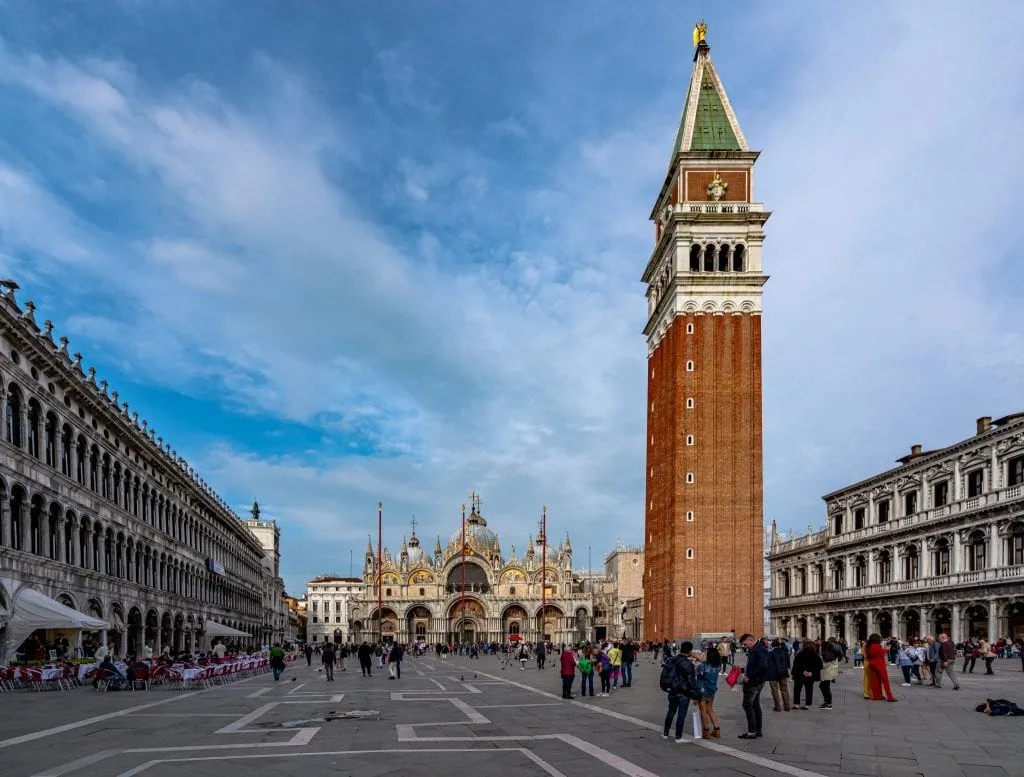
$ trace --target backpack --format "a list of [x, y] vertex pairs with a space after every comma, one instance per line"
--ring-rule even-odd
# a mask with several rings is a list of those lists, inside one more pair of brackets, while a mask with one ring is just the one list
[[578, 662], [577, 666], [581, 674], [590, 674], [593, 668], [590, 660], [585, 657], [581, 657]]
[[690, 684], [687, 674], [683, 671], [684, 663], [682, 656], [676, 656], [663, 663], [659, 683], [661, 690], [676, 696], [686, 696], [692, 698], [698, 692]]

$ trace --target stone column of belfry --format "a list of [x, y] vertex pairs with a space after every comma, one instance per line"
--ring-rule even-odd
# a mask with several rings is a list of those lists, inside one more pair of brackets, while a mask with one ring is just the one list
[[655, 245], [644, 273], [649, 317], [644, 331], [648, 344], [648, 433], [647, 437], [644, 637], [653, 640], [716, 633], [764, 631], [761, 340], [763, 226], [770, 214], [753, 197], [753, 168], [760, 152], [750, 150], [710, 57], [709, 47], [701, 34], [665, 181], [653, 207]]

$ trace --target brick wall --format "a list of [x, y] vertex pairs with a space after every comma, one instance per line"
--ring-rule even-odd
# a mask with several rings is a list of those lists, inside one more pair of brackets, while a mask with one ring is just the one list
[[[675, 638], [700, 632], [763, 631], [763, 513], [761, 403], [761, 316], [745, 315], [696, 315], [677, 317], [648, 362], [648, 437], [646, 526], [645, 638], [652, 639]], [[694, 399], [694, 409], [686, 409], [686, 398]], [[686, 559], [687, 548], [693, 548], [694, 559]], [[693, 511], [694, 521], [686, 521], [686, 511]], [[687, 472], [694, 475], [694, 483], [686, 483]], [[686, 334], [686, 324], [693, 324], [694, 333]], [[685, 595], [688, 585], [694, 589], [692, 598]], [[694, 363], [693, 371], [686, 371], [687, 360]], [[693, 435], [693, 445], [687, 445], [687, 435]]]

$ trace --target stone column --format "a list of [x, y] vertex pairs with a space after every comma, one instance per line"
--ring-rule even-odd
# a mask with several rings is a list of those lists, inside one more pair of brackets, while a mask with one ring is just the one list
[[993, 443], [990, 450], [990, 484], [989, 486], [992, 491], [999, 489], [1002, 484], [1006, 482], [999, 462], [997, 448]]
[[0, 547], [10, 547], [12, 544], [12, 522], [10, 508], [10, 499], [5, 493], [0, 499]]
[[20, 504], [20, 514], [16, 519], [20, 521], [21, 527], [22, 549], [26, 552], [31, 552], [31, 503], [26, 504], [24, 501]]
[[65, 521], [61, 516], [57, 521], [56, 557], [58, 561], [65, 562], [67, 561], [65, 557]]
[[890, 510], [890, 521], [894, 520], [902, 516], [902, 512], [900, 501], [900, 495], [898, 483], [894, 483], [891, 497]]
[[892, 551], [892, 561], [893, 565], [891, 578], [893, 582], [900, 582], [904, 580], [903, 571], [903, 551], [899, 545], [894, 545]]
[[962, 498], [961, 471], [961, 466], [958, 459], [954, 461], [953, 474], [953, 485], [951, 498], [953, 502], [958, 501]]
[[999, 632], [998, 601], [995, 599], [989, 599], [986, 604], [988, 608], [988, 641], [993, 642], [1001, 636]]
[[951, 628], [950, 639], [955, 643], [961, 640], [962, 625], [961, 622], [961, 607], [958, 603], [951, 606]]
[[993, 569], [997, 569], [1002, 565], [1003, 549], [999, 534], [997, 522], [993, 522], [989, 527], [989, 555], [987, 567]]
[[951, 571], [953, 574], [958, 573], [963, 569], [963, 552], [960, 534], [958, 530], [954, 530], [953, 534], [952, 555], [952, 567]]

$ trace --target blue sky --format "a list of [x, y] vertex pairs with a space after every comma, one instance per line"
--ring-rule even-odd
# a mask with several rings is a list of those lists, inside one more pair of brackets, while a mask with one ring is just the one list
[[316, 572], [347, 573], [350, 549], [358, 564], [381, 499], [393, 547], [415, 512], [425, 544], [458, 529], [459, 504], [476, 488], [505, 549], [524, 543], [546, 503], [553, 537], [572, 531], [578, 563], [642, 537], [645, 375], [643, 269], [651, 248], [650, 207], [661, 183], [689, 75], [693, 18], [707, 17], [712, 54], [751, 146], [761, 150], [755, 196], [775, 213], [767, 225], [764, 376], [766, 518], [799, 530], [824, 522], [821, 494], [886, 468], [914, 442], [936, 447], [971, 435], [976, 417], [1023, 410], [1024, 345], [1018, 309], [1024, 285], [1016, 185], [1024, 173], [1024, 61], [1015, 32], [1024, 22], [1019, 2], [970, 9], [947, 3], [821, 3], [519, 2], [245, 3], [178, 0], [45, 3], [0, 0], [0, 267], [112, 385], [241, 512], [257, 497], [283, 528], [283, 574], [294, 593]]

